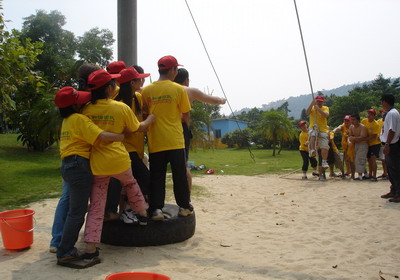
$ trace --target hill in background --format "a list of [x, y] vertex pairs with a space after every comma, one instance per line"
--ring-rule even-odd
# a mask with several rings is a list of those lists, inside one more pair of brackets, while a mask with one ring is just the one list
[[[294, 117], [295, 119], [299, 119], [301, 115], [301, 111], [305, 108], [306, 109], [309, 105], [312, 98], [311, 94], [307, 94], [294, 97], [290, 97], [286, 99], [283, 99], [271, 102], [267, 104], [262, 104], [261, 108], [257, 108], [264, 111], [272, 109], [276, 109], [277, 108], [287, 101], [289, 106], [288, 107], [291, 112], [288, 113], [289, 117]], [[334, 89], [328, 90], [321, 90], [325, 96], [329, 96], [333, 95], [340, 96], [344, 96], [348, 95], [349, 91], [358, 86], [363, 86], [361, 85], [372, 83], [372, 80], [367, 82], [360, 82], [348, 85], [344, 85], [340, 87]], [[244, 108], [239, 111], [234, 112], [235, 115], [239, 115], [243, 111], [247, 112], [252, 108]], [[316, 95], [316, 93], [313, 94]]]

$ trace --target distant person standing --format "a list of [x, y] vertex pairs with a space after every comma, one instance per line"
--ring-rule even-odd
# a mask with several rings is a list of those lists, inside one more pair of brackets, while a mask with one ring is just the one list
[[368, 110], [368, 117], [362, 120], [361, 123], [367, 128], [368, 134], [368, 151], [367, 155], [369, 171], [369, 177], [371, 181], [377, 181], [377, 166], [376, 161], [379, 156], [380, 149], [381, 145], [381, 142], [379, 138], [380, 134], [380, 126], [376, 120], [375, 121], [376, 112], [373, 108]]
[[[189, 72], [184, 68], [180, 68], [176, 77], [174, 81], [184, 87], [187, 93], [189, 99], [190, 105], [195, 101], [216, 105], [220, 105], [225, 104], [226, 100], [225, 98], [213, 96], [208, 94], [204, 93], [197, 88], [189, 87]], [[192, 177], [190, 172], [190, 168], [187, 165], [189, 157], [190, 143], [192, 138], [192, 134], [190, 129], [190, 125], [183, 121], [182, 120], [182, 125], [183, 129], [185, 144], [185, 152], [187, 173], [189, 188], [191, 191], [192, 183]]]
[[309, 156], [308, 147], [308, 130], [307, 125], [305, 121], [299, 121], [297, 125], [301, 130], [301, 132], [299, 136], [299, 141], [300, 143], [299, 150], [302, 157], [303, 162], [302, 167], [302, 173], [303, 171], [302, 179], [307, 179], [307, 174], [309, 163], [313, 169], [312, 175], [316, 176], [320, 176], [319, 175], [317, 171], [317, 161], [315, 157], [311, 157]]
[[[362, 180], [362, 175], [365, 170], [366, 158], [367, 158], [368, 146], [367, 141], [368, 133], [366, 127], [360, 123], [360, 117], [357, 113], [351, 116], [351, 121], [352, 125], [350, 126], [349, 133], [349, 142], [354, 145], [354, 152], [355, 156], [354, 161], [354, 170], [352, 167], [352, 176], [353, 180]], [[359, 173], [356, 179], [355, 177], [355, 172]]]
[[349, 115], [345, 115], [343, 121], [344, 122], [333, 130], [333, 133], [336, 133], [340, 131], [342, 135], [341, 143], [343, 151], [343, 162], [345, 163], [346, 167], [345, 176], [350, 176], [351, 172], [350, 159], [350, 153], [348, 145], [349, 128], [351, 124], [351, 120], [350, 122], [351, 116]]
[[143, 110], [145, 114], [154, 114], [158, 121], [151, 125], [147, 134], [150, 166], [150, 201], [149, 212], [153, 220], [164, 220], [162, 209], [164, 207], [167, 164], [171, 164], [174, 194], [176, 202], [180, 208], [178, 214], [181, 216], [187, 216], [193, 214], [193, 208], [190, 202], [190, 194], [186, 172], [185, 147], [182, 125], [182, 120], [189, 123], [189, 112], [191, 108], [187, 93], [183, 87], [173, 81], [178, 73], [178, 66], [181, 66], [173, 56], [164, 56], [157, 61], [160, 75], [158, 80], [147, 86], [142, 90], [143, 102]]
[[386, 113], [384, 116], [384, 121], [380, 137], [382, 144], [384, 144], [384, 148], [385, 160], [387, 165], [389, 177], [391, 184], [390, 192], [380, 197], [384, 198], [390, 198], [389, 201], [397, 203], [400, 202], [400, 148], [399, 144], [400, 126], [400, 115], [398, 111], [394, 108], [395, 99], [394, 95], [390, 94], [383, 94], [381, 98], [382, 107]]

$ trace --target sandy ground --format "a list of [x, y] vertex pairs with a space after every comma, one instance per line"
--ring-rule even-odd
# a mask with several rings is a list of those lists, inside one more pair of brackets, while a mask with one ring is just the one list
[[[298, 173], [282, 178], [276, 175], [255, 176], [251, 177], [243, 176], [211, 175], [194, 178], [194, 183], [206, 187], [210, 196], [193, 199], [197, 222], [195, 235], [185, 242], [157, 247], [117, 247], [101, 244], [102, 263], [86, 270], [78, 270], [57, 266], [55, 255], [48, 252], [52, 221], [57, 199], [52, 199], [33, 204], [29, 207], [35, 210], [37, 223], [34, 233], [34, 243], [30, 249], [20, 252], [9, 251], [3, 248], [0, 252], [0, 279], [104, 279], [108, 274], [129, 271], [146, 271], [164, 274], [175, 280], [292, 279], [386, 279], [397, 279], [400, 275], [400, 204], [390, 203], [380, 197], [389, 187], [389, 181], [368, 182], [357, 182], [336, 178], [321, 182], [315, 179], [301, 180]], [[78, 247], [83, 248], [83, 242], [79, 240]]]

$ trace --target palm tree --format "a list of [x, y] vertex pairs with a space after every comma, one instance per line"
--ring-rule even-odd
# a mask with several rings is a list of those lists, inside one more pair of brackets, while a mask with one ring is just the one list
[[290, 140], [294, 138], [293, 125], [286, 115], [285, 112], [277, 110], [270, 110], [263, 113], [260, 124], [259, 128], [260, 134], [266, 138], [267, 140], [271, 140], [272, 142], [273, 153], [272, 156], [275, 156], [276, 147], [278, 143], [282, 146], [282, 143]]

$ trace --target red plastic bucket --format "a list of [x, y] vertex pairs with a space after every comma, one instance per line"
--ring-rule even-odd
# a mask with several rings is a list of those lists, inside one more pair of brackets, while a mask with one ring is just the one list
[[35, 212], [29, 209], [20, 209], [18, 210], [13, 210], [2, 212], [0, 214], [0, 229], [1, 231], [3, 244], [6, 249], [14, 250], [26, 248], [31, 246], [33, 242], [33, 216]]
[[171, 278], [167, 277], [167, 276], [155, 273], [145, 272], [120, 272], [122, 273], [117, 273], [108, 275], [105, 279], [106, 280], [171, 280]]

